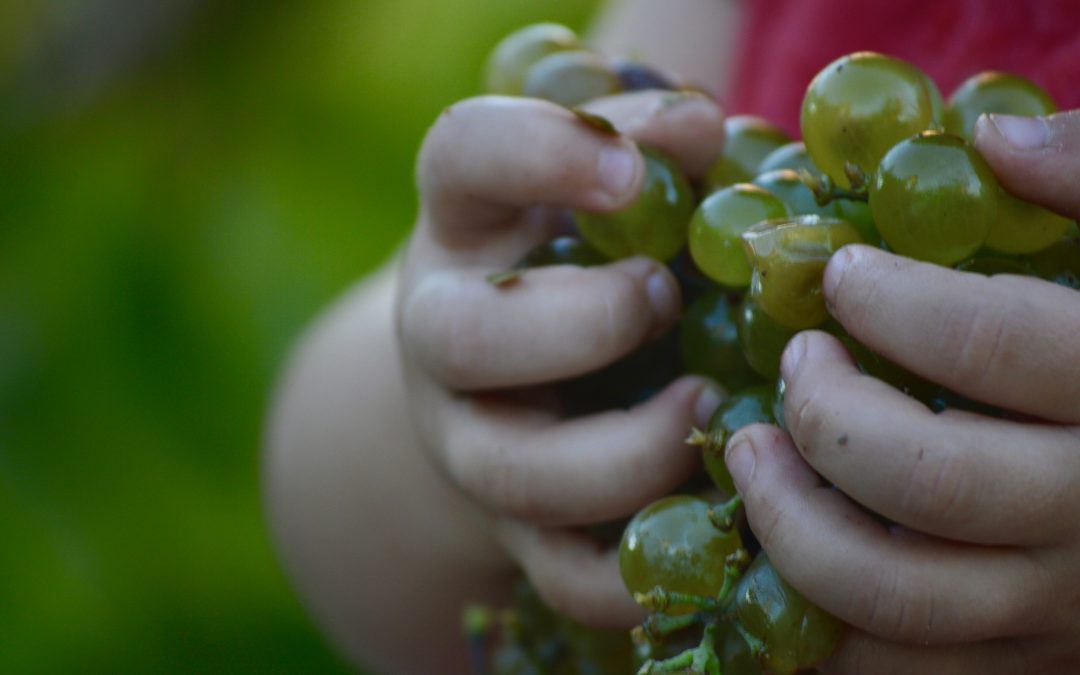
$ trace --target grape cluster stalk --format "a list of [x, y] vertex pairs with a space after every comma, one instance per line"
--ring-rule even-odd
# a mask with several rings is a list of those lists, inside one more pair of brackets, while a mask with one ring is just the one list
[[[864, 373], [884, 381], [935, 411], [956, 407], [992, 417], [1000, 412], [906, 371], [855, 341], [828, 313], [822, 291], [822, 273], [830, 257], [845, 245], [862, 244], [970, 273], [1028, 275], [1080, 290], [1080, 238], [1074, 221], [1008, 193], [970, 142], [976, 119], [984, 113], [1047, 115], [1057, 111], [1053, 100], [1032, 82], [1011, 74], [988, 71], [971, 76], [945, 101], [932, 79], [910, 63], [874, 52], [857, 52], [830, 63], [811, 81], [802, 103], [799, 141], [759, 116], [728, 117], [724, 153], [702, 181], [692, 182], [658, 149], [641, 147], [648, 173], [637, 201], [616, 213], [574, 213], [568, 233], [538, 248], [493, 282], [509, 286], [527, 279], [528, 268], [550, 265], [599, 265], [630, 255], [647, 255], [669, 265], [679, 280], [687, 306], [677, 330], [607, 368], [561, 385], [566, 416], [640, 403], [683, 372], [705, 374], [731, 392], [703, 429], [688, 430], [688, 442], [700, 448], [703, 470], [677, 492], [648, 506], [631, 519], [594, 527], [596, 537], [617, 546], [625, 587], [651, 615], [629, 636], [590, 629], [553, 614], [529, 589], [520, 591], [513, 608], [500, 612], [471, 610], [468, 634], [478, 649], [477, 673], [694, 673], [720, 675], [808, 673], [831, 655], [845, 630], [842, 622], [815, 606], [780, 576], [739, 514], [740, 502], [723, 459], [725, 444], [738, 429], [757, 422], [784, 426], [780, 356], [789, 338], [802, 329], [830, 332], [846, 346]], [[569, 28], [539, 23], [509, 34], [495, 49], [488, 63], [486, 86], [491, 93], [544, 98], [574, 109], [592, 98], [641, 89], [679, 90], [687, 85], [642, 64], [608, 59], [589, 51]], [[618, 133], [604, 120], [582, 112], [579, 119], [603, 133]]]

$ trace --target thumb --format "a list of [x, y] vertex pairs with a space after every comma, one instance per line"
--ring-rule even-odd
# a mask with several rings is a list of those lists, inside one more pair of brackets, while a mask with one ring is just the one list
[[979, 118], [974, 129], [974, 144], [992, 168], [1004, 187], [1011, 193], [1021, 198], [1044, 206], [1060, 214], [1073, 218], [1080, 218], [1080, 190], [1075, 189], [1080, 176], [1080, 110], [1072, 110], [1043, 117], [1027, 117], [999, 114], [984, 115]]

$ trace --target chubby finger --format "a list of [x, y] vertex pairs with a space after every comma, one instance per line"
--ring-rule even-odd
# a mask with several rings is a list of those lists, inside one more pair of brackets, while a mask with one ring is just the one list
[[1072, 218], [1080, 218], [1080, 191], [1076, 190], [1076, 177], [1080, 175], [1080, 110], [1073, 110], [1044, 117], [1029, 117], [995, 114], [981, 116], [974, 127], [973, 141], [976, 147], [991, 166], [1003, 185], [1013, 194]]
[[598, 369], [629, 353], [648, 338], [657, 336], [669, 329], [677, 317], [681, 303], [680, 288], [669, 270], [655, 261], [638, 257], [603, 266], [584, 268], [567, 265], [530, 269], [513, 285], [501, 289], [486, 281], [483, 271], [450, 269], [425, 276], [401, 301], [400, 326], [406, 354], [445, 385], [456, 390], [469, 390], [514, 387], [564, 379]]
[[1080, 508], [1074, 487], [1080, 480], [1080, 435], [1068, 428], [1051, 425], [1025, 424], [970, 415], [934, 414], [924, 406], [882, 382], [860, 372], [849, 354], [835, 338], [822, 332], [804, 332], [791, 339], [783, 357], [785, 423], [799, 451], [811, 466], [854, 500], [892, 520], [922, 532], [971, 543], [1028, 545], [1060, 540], [1078, 528], [1069, 515]]
[[526, 207], [545, 204], [600, 211], [613, 210], [629, 203], [638, 192], [644, 175], [644, 163], [633, 142], [622, 136], [606, 134], [592, 128], [563, 107], [542, 100], [489, 96], [465, 100], [444, 110], [425, 138], [418, 161], [417, 178], [421, 194], [422, 222], [432, 222], [438, 239], [452, 248], [492, 236], [490, 231], [506, 223], [516, 211]]
[[608, 119], [623, 133], [637, 141], [660, 149], [672, 156], [688, 175], [694, 178], [702, 177], [720, 156], [725, 138], [723, 111], [719, 103], [702, 93], [650, 90], [597, 99], [582, 107], [588, 111]]
[[1080, 292], [1034, 279], [1005, 275], [990, 277], [959, 272], [897, 256], [866, 246], [847, 246], [834, 255], [825, 269], [823, 287], [830, 310], [851, 335], [876, 352], [922, 376], [979, 401], [1058, 422], [1080, 422], [1080, 378], [1065, 375], [1080, 359]]
[[622, 582], [619, 570], [617, 548], [605, 549], [587, 536], [566, 529], [547, 529], [509, 519], [501, 519], [497, 525], [497, 536], [512, 557], [517, 560], [543, 600], [553, 609], [581, 623], [601, 628], [628, 629], [644, 619], [645, 613], [634, 601]]
[[752, 425], [735, 434], [727, 449], [726, 459], [733, 478], [744, 501], [748, 522], [780, 574], [811, 601], [853, 626], [887, 640], [928, 645], [982, 640], [1017, 634], [1060, 621], [1047, 606], [1059, 587], [1038, 561], [1017, 549], [956, 544], [917, 534], [905, 528], [885, 526], [823, 480], [803, 460], [788, 435], [775, 427]]
[[1007, 639], [937, 647], [897, 644], [854, 629], [845, 638], [833, 656], [818, 669], [826, 675], [856, 675], [870, 673], [877, 675], [920, 675], [924, 674], [951, 675], [1014, 675], [1018, 673], [1047, 672], [1035, 666], [1035, 660], [1022, 646], [1021, 642]]
[[444, 455], [443, 462], [455, 483], [493, 510], [524, 521], [551, 526], [596, 523], [628, 515], [677, 487], [699, 464], [699, 454], [683, 443], [689, 429], [707, 418], [720, 399], [704, 379], [689, 376], [679, 379], [649, 400], [629, 410], [616, 410], [568, 420], [555, 419], [538, 414], [536, 410], [481, 396], [461, 398], [442, 408], [442, 418], [434, 433], [440, 434]]

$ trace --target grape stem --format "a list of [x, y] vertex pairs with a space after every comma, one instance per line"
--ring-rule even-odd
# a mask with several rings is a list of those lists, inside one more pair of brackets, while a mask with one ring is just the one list
[[[864, 202], [868, 202], [868, 190], [865, 177], [859, 168], [850, 165], [845, 168], [853, 173], [849, 177], [852, 187], [848, 189], [841, 188], [827, 175], [816, 176], [805, 169], [799, 169], [799, 179], [812, 191], [818, 206], [824, 206], [835, 200], [841, 199]], [[852, 181], [852, 176], [859, 179]]]
[[715, 527], [723, 532], [730, 532], [734, 525], [737, 513], [742, 504], [741, 496], [736, 495], [722, 504], [712, 506], [708, 513], [709, 520]]
[[689, 673], [695, 675], [722, 675], [720, 661], [715, 649], [716, 622], [708, 622], [705, 627], [702, 640], [696, 648], [682, 652], [674, 657], [660, 661], [651, 660], [646, 662], [638, 672], [638, 675], [654, 675], [662, 673]]

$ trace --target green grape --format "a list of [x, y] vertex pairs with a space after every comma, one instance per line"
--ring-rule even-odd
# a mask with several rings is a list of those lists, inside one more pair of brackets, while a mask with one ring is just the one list
[[788, 342], [797, 331], [780, 324], [765, 313], [755, 299], [746, 293], [740, 306], [738, 321], [738, 335], [747, 361], [757, 373], [770, 380], [779, 377], [781, 355]]
[[531, 66], [527, 72], [521, 94], [525, 96], [545, 99], [569, 107], [578, 106], [590, 100], [618, 93], [622, 90], [619, 78], [607, 61], [595, 53], [580, 50], [556, 52], [543, 57]]
[[[679, 592], [714, 598], [723, 587], [725, 558], [741, 547], [741, 539], [737, 530], [721, 531], [709, 519], [710, 504], [699, 497], [677, 495], [664, 498], [646, 507], [635, 516], [625, 531], [619, 553], [620, 570], [624, 584], [631, 593], [646, 593], [658, 586], [670, 592]], [[695, 611], [691, 606], [673, 605], [667, 612], [676, 615]]]
[[664, 90], [673, 91], [678, 89], [678, 85], [667, 75], [645, 64], [635, 61], [623, 59], [616, 59], [613, 64], [613, 69], [620, 81], [622, 91], [629, 92], [647, 90]]
[[816, 176], [822, 174], [821, 170], [814, 164], [802, 141], [793, 141], [777, 148], [768, 154], [761, 162], [754, 173], [762, 174], [781, 169], [790, 169], [796, 171], [803, 169]]
[[849, 222], [857, 229], [863, 242], [876, 246], [881, 242], [867, 203], [843, 198], [835, 199], [824, 205], [819, 205], [812, 190], [800, 178], [798, 173], [789, 168], [760, 173], [752, 182], [769, 191], [786, 205], [792, 215], [818, 215], [836, 218]]
[[703, 465], [715, 485], [730, 496], [736, 493], [735, 487], [724, 460], [724, 453], [727, 442], [734, 433], [745, 426], [756, 423], [775, 423], [773, 412], [774, 388], [768, 385], [755, 385], [741, 390], [726, 399], [716, 410], [710, 418], [707, 430], [707, 440], [702, 446]]
[[1071, 237], [1063, 239], [1046, 249], [1027, 257], [1026, 261], [1036, 277], [1080, 291], [1080, 238]]
[[797, 330], [818, 326], [829, 318], [822, 289], [822, 276], [829, 257], [843, 246], [861, 241], [858, 231], [846, 221], [810, 215], [775, 221], [765, 221], [750, 228], [743, 236], [747, 251], [755, 264], [750, 293], [764, 311], [781, 325]]
[[734, 184], [748, 181], [758, 173], [758, 167], [764, 158], [777, 148], [790, 142], [790, 137], [782, 130], [761, 117], [749, 115], [731, 116], [725, 120], [725, 143], [721, 156], [707, 174], [705, 178], [706, 193]]
[[776, 425], [786, 430], [786, 426], [784, 410], [784, 402], [786, 391], [786, 383], [783, 377], [778, 377], [775, 382], [773, 398], [771, 411]]
[[540, 245], [529, 251], [526, 255], [515, 267], [520, 268], [530, 268], [568, 264], [583, 267], [589, 267], [604, 264], [608, 261], [604, 256], [592, 247], [577, 237], [571, 236], [561, 236]]
[[785, 205], [765, 189], [751, 184], [740, 183], [720, 190], [709, 195], [700, 205], [694, 214], [690, 224], [689, 245], [693, 260], [708, 277], [721, 284], [733, 287], [745, 287], [750, 281], [752, 270], [742, 245], [741, 236], [750, 226], [761, 221], [790, 215]]
[[882, 159], [869, 188], [869, 205], [878, 230], [891, 249], [899, 254], [944, 265], [952, 265], [972, 255], [983, 245], [996, 218], [999, 185], [990, 168], [974, 148], [958, 137], [937, 132], [924, 132], [899, 143]]
[[574, 31], [562, 25], [551, 23], [539, 23], [524, 27], [509, 34], [498, 43], [488, 58], [485, 69], [485, 90], [490, 93], [517, 96], [522, 94], [527, 71], [532, 65], [545, 56], [556, 52], [580, 49], [580, 42]]
[[1023, 200], [1012, 195], [999, 185], [997, 205], [997, 217], [991, 227], [984, 246], [1001, 252], [1021, 254], [1033, 253], [1048, 247], [1064, 236], [1071, 221], [1043, 207]]
[[837, 211], [836, 202], [831, 202], [825, 205], [819, 205], [812, 190], [800, 179], [799, 175], [795, 170], [787, 169], [780, 169], [758, 174], [751, 183], [767, 190], [785, 204], [791, 215], [808, 215], [813, 214], [829, 216], [835, 216]]
[[741, 630], [757, 643], [760, 651], [757, 655], [763, 667], [775, 675], [789, 675], [814, 666], [828, 658], [834, 651], [843, 633], [844, 624], [811, 603], [781, 577], [762, 551], [755, 559], [736, 586], [734, 601], [735, 616]]
[[997, 254], [992, 251], [980, 251], [974, 256], [957, 264], [954, 268], [960, 271], [976, 273], [986, 276], [992, 276], [1000, 274], [1010, 274], [1024, 276], [1028, 276], [1032, 274], [1030, 267], [1022, 260]]
[[759, 377], [745, 360], [739, 340], [737, 326], [739, 296], [719, 289], [703, 295], [689, 305], [682, 318], [679, 326], [682, 361], [686, 372], [705, 375], [717, 381], [730, 391], [735, 391], [758, 381]]
[[641, 147], [646, 166], [646, 172], [640, 194], [629, 206], [615, 213], [599, 213], [575, 212], [575, 219], [582, 237], [601, 253], [615, 259], [640, 254], [665, 262], [674, 257], [686, 243], [688, 224], [694, 211], [694, 197], [690, 185], [675, 163], [657, 150]]
[[873, 52], [857, 52], [834, 61], [817, 74], [809, 86], [803, 101], [800, 122], [804, 142], [815, 164], [837, 184], [845, 188], [851, 186], [844, 164], [849, 162], [860, 168], [867, 177], [871, 175], [886, 152], [899, 141], [925, 130], [939, 127], [940, 94], [925, 73], [909, 63]]
[[1024, 116], [1039, 116], [1052, 114], [1057, 111], [1057, 106], [1047, 93], [1028, 79], [1012, 74], [995, 71], [986, 71], [967, 78], [950, 96], [944, 118], [946, 132], [971, 140], [975, 123], [979, 116], [985, 113], [997, 113]]
[[716, 643], [716, 649], [721, 662], [723, 675], [762, 675], [762, 668], [753, 654], [749, 646], [731, 623], [725, 623], [719, 627]]

